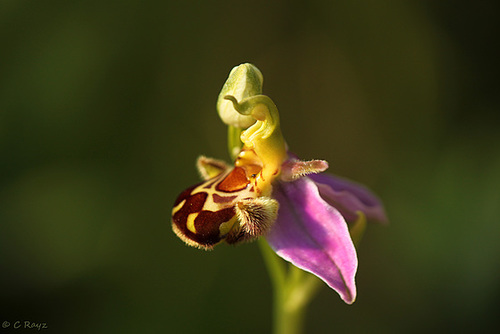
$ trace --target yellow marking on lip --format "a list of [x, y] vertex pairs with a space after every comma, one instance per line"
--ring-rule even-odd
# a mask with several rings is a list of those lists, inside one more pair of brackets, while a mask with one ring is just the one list
[[232, 229], [236, 222], [237, 218], [237, 216], [234, 216], [233, 218], [228, 221], [221, 224], [220, 223], [219, 230], [220, 236], [224, 238], [230, 231]]
[[173, 215], [178, 211], [181, 209], [184, 204], [186, 200], [182, 200], [179, 204], [172, 209], [172, 215]]
[[198, 215], [198, 213], [192, 213], [188, 215], [186, 222], [186, 228], [190, 231], [196, 234], [196, 229], [194, 225], [194, 222], [196, 218]]

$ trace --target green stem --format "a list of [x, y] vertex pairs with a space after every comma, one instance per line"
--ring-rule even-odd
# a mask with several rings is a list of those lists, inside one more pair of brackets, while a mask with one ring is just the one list
[[320, 281], [312, 275], [290, 264], [287, 271], [287, 266], [274, 252], [263, 238], [260, 238], [259, 243], [272, 283], [274, 292], [273, 319], [273, 334], [299, 334], [303, 332], [303, 328], [306, 308], [320, 286]]
[[240, 138], [242, 130], [243, 129], [231, 126], [228, 126], [228, 148], [231, 159], [234, 161], [239, 153], [242, 147], [242, 143]]
[[[303, 332], [304, 321], [306, 308], [321, 284], [319, 279], [312, 275], [284, 261], [273, 251], [264, 238], [260, 238], [259, 243], [264, 260], [270, 276], [273, 288], [273, 334], [299, 334]], [[228, 146], [231, 159], [235, 160], [242, 146], [241, 135], [242, 129], [230, 126], [228, 127]]]

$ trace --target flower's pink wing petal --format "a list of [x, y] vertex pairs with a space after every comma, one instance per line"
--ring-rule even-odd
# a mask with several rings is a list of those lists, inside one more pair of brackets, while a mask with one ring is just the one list
[[267, 236], [268, 242], [278, 255], [296, 266], [317, 276], [327, 283], [332, 288], [337, 291], [345, 302], [351, 304], [355, 299], [356, 295], [355, 276], [357, 268], [357, 259], [356, 252], [348, 231], [347, 224], [341, 214], [322, 199], [315, 183], [307, 177], [291, 182], [282, 182], [275, 185], [273, 195], [278, 201], [280, 205], [277, 220]]
[[317, 183], [320, 193], [324, 200], [339, 210], [348, 222], [356, 221], [358, 217], [355, 211], [360, 211], [364, 213], [367, 219], [382, 222], [387, 222], [387, 217], [382, 203], [378, 197], [365, 187], [354, 182], [334, 176], [330, 174], [322, 173], [324, 174], [311, 175], [310, 178]]

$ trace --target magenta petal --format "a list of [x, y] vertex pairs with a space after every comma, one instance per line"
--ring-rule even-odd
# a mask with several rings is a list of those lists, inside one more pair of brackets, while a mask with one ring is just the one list
[[282, 182], [275, 185], [273, 193], [273, 197], [277, 199], [280, 205], [277, 220], [267, 236], [268, 242], [278, 255], [296, 266], [317, 276], [327, 283], [332, 288], [337, 291], [345, 302], [351, 304], [355, 299], [356, 295], [355, 276], [357, 268], [357, 258], [355, 249], [348, 231], [347, 224], [339, 211], [323, 200], [315, 183], [308, 176], [292, 182]]
[[311, 175], [310, 178], [317, 183], [320, 193], [324, 200], [339, 210], [348, 222], [354, 221], [358, 218], [357, 211], [363, 212], [368, 220], [375, 220], [381, 222], [387, 222], [387, 217], [383, 206], [380, 200], [369, 190], [363, 186], [351, 181], [334, 176], [330, 174], [322, 173], [324, 174]]

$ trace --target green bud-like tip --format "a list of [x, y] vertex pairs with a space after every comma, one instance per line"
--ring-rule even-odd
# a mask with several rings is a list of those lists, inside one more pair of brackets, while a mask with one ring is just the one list
[[220, 117], [225, 124], [235, 127], [245, 129], [255, 123], [255, 118], [249, 115], [241, 115], [234, 107], [233, 102], [227, 99], [226, 96], [232, 96], [235, 100], [240, 101], [251, 96], [263, 94], [262, 93], [263, 76], [259, 69], [255, 66], [249, 63], [244, 63], [232, 69], [219, 95], [217, 102], [217, 109]]

